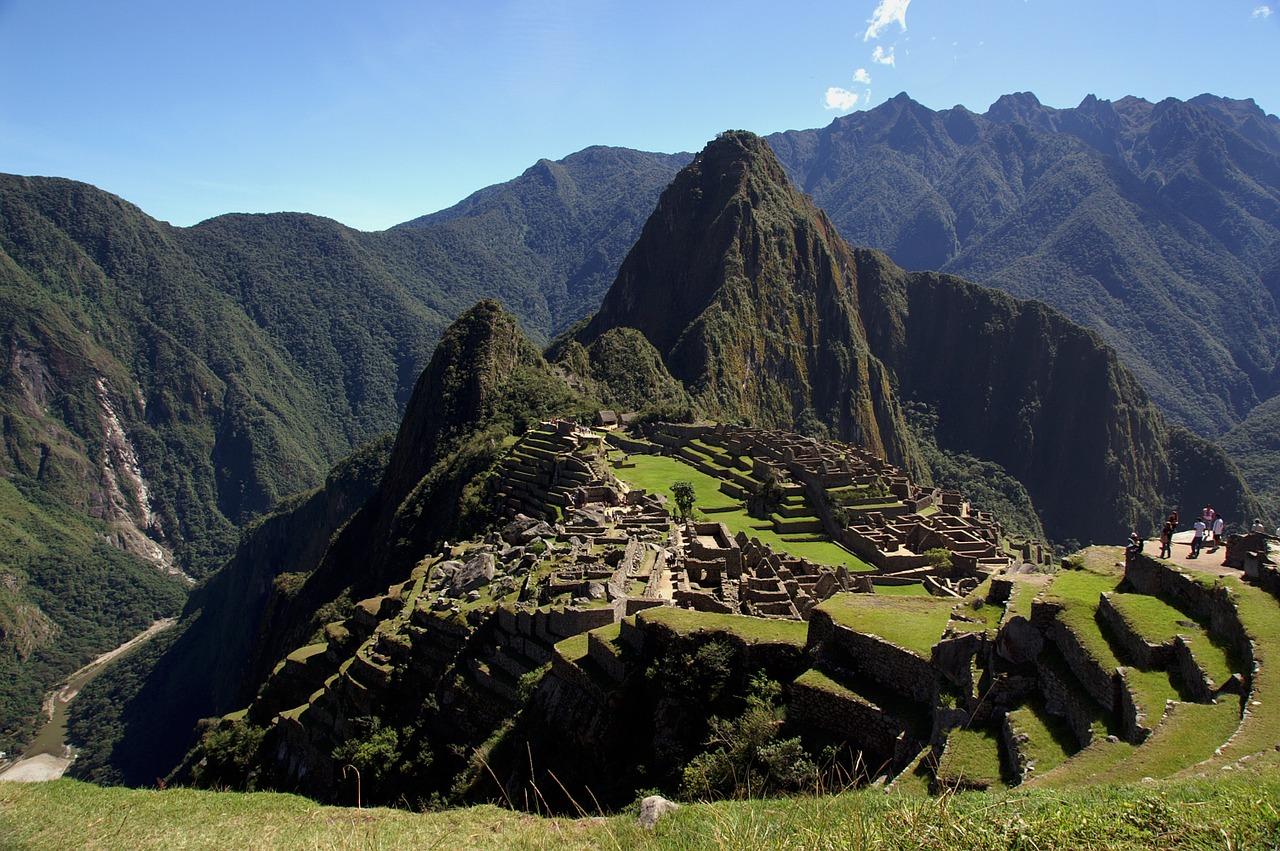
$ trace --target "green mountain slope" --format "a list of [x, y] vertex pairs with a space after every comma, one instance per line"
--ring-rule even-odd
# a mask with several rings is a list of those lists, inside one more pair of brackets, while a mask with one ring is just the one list
[[[72, 181], [0, 175], [0, 393], [0, 477], [7, 477], [42, 507], [116, 544], [128, 557], [113, 560], [127, 576], [142, 562], [201, 578], [223, 562], [234, 549], [239, 527], [286, 496], [321, 483], [329, 466], [352, 448], [394, 428], [444, 326], [485, 294], [500, 296], [540, 340], [589, 310], [594, 277], [610, 276], [659, 190], [683, 158], [601, 148], [535, 167], [512, 183], [484, 191], [451, 210], [385, 233], [362, 233], [320, 217], [296, 214], [220, 216], [190, 228], [172, 228], [114, 196]], [[64, 629], [35, 630], [58, 663], [39, 662], [24, 648], [11, 664], [27, 672], [0, 683], [0, 728], [8, 729], [37, 705], [34, 696], [117, 636], [115, 626], [79, 631], [95, 641], [72, 641]], [[55, 588], [46, 574], [24, 576], [8, 591], [13, 611], [27, 612]], [[137, 597], [170, 612], [175, 604], [172, 589], [157, 597], [153, 588]], [[63, 572], [92, 574], [96, 566], [67, 561]], [[40, 532], [21, 525], [35, 515], [24, 510], [15, 522], [24, 536]], [[0, 637], [0, 651], [15, 652], [17, 639]]]
[[870, 353], [858, 313], [852, 257], [826, 218], [793, 189], [765, 142], [748, 133], [727, 133], [704, 150], [667, 188], [597, 313], [579, 335], [588, 344], [614, 328], [638, 329], [662, 356], [673, 376], [683, 381], [708, 412], [719, 418], [744, 418], [764, 426], [789, 426], [808, 410], [835, 427], [839, 433], [914, 471], [921, 468], [882, 364]]
[[13, 753], [33, 731], [46, 688], [97, 655], [120, 644], [158, 618], [175, 614], [180, 607], [186, 588], [175, 578], [161, 574], [150, 564], [107, 543], [107, 528], [25, 483], [0, 477], [0, 624], [0, 751]]
[[1280, 345], [1280, 307], [1260, 279], [1269, 252], [1280, 239], [1280, 122], [1252, 103], [1204, 95], [1185, 102], [1170, 98], [1155, 104], [1130, 96], [1111, 103], [1090, 96], [1074, 109], [1045, 108], [1029, 92], [1003, 96], [982, 116], [962, 108], [932, 111], [902, 94], [871, 110], [839, 118], [826, 128], [776, 134], [766, 137], [798, 186], [811, 195], [850, 243], [884, 249], [905, 268], [943, 270], [1052, 305], [1103, 336], [1158, 403], [1176, 420], [1208, 436], [1220, 433], [1277, 390], [1273, 376]]
[[595, 145], [555, 162], [543, 159], [512, 181], [482, 189], [450, 209], [401, 224], [391, 232], [414, 231], [448, 236], [460, 243], [486, 247], [506, 274], [489, 282], [495, 285], [505, 277], [522, 288], [521, 299], [509, 297], [508, 291], [490, 291], [525, 321], [526, 329], [539, 340], [555, 336], [574, 322], [590, 314], [614, 278], [619, 263], [636, 238], [660, 191], [690, 159], [690, 154], [657, 154]]

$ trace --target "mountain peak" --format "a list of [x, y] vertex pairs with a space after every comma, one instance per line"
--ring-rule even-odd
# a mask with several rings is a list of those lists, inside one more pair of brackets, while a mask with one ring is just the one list
[[917, 465], [885, 371], [869, 353], [859, 313], [854, 256], [822, 212], [793, 187], [769, 145], [755, 134], [733, 131], [720, 134], [672, 181], [624, 262], [600, 309], [579, 337], [587, 345], [614, 328], [636, 328], [651, 342], [674, 377], [681, 380], [709, 415], [786, 428], [806, 416], [820, 420], [899, 463]]

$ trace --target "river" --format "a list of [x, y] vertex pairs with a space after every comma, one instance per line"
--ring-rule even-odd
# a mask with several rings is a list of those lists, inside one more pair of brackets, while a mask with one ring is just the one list
[[33, 782], [57, 779], [63, 775], [75, 757], [66, 741], [68, 706], [84, 686], [118, 659], [172, 626], [177, 618], [165, 618], [153, 622], [148, 628], [112, 650], [102, 654], [71, 675], [57, 688], [46, 696], [43, 709], [46, 720], [36, 736], [17, 761], [0, 771], [0, 781]]

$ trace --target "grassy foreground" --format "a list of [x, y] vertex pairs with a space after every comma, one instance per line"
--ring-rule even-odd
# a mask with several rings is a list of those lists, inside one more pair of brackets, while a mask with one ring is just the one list
[[967, 793], [933, 799], [873, 790], [826, 797], [687, 805], [649, 833], [639, 828], [632, 815], [577, 819], [551, 819], [485, 806], [422, 814], [385, 809], [360, 810], [321, 806], [303, 797], [274, 793], [237, 794], [176, 789], [161, 791], [103, 788], [68, 780], [44, 784], [0, 784], [0, 847], [18, 849], [82, 847], [106, 849], [185, 848], [560, 848], [917, 848], [958, 849], [1035, 848], [1270, 848], [1280, 843], [1280, 781], [1274, 775], [1208, 783], [1178, 782], [1047, 792]]

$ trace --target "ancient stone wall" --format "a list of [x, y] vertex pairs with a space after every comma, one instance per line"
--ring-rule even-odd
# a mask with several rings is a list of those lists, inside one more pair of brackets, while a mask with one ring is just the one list
[[820, 655], [830, 656], [839, 667], [849, 666], [896, 693], [922, 703], [934, 704], [937, 688], [934, 670], [930, 662], [912, 652], [876, 636], [860, 633], [834, 622], [828, 613], [815, 609], [810, 616], [809, 644]]
[[802, 727], [812, 727], [843, 738], [859, 749], [886, 756], [894, 754], [897, 737], [907, 729], [903, 723], [872, 703], [842, 687], [821, 687], [807, 682], [804, 676], [791, 685], [787, 708], [787, 722]]

